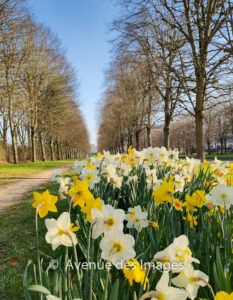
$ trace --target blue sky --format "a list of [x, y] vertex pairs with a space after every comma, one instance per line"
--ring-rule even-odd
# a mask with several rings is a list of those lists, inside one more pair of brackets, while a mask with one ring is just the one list
[[80, 84], [80, 95], [81, 109], [88, 128], [91, 143], [96, 144], [98, 130], [96, 121], [97, 103], [101, 99], [101, 95], [104, 89], [104, 70], [108, 65], [111, 58], [111, 46], [108, 42], [114, 35], [108, 30], [109, 26], [118, 12], [113, 0], [27, 0], [29, 7], [35, 16], [36, 20], [48, 26], [58, 37], [61, 41], [63, 46], [66, 50], [67, 57], [77, 71], [78, 77]]

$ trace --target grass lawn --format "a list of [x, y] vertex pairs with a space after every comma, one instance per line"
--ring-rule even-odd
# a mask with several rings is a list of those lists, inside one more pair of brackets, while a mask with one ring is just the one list
[[46, 170], [53, 168], [58, 168], [64, 166], [68, 164], [73, 164], [75, 160], [76, 159], [68, 159], [70, 160], [65, 160], [51, 161], [30, 163], [16, 164], [12, 164], [0, 165], [0, 185], [2, 184], [11, 183], [26, 177], [33, 174], [38, 173], [41, 171]]
[[[31, 259], [36, 263], [36, 254], [35, 215], [35, 210], [32, 206], [33, 196], [32, 198], [32, 192], [27, 195], [24, 202], [16, 206], [14, 206], [5, 212], [0, 213], [0, 300], [7, 300], [12, 299], [19, 300], [24, 299], [23, 284], [23, 274], [28, 260]], [[45, 253], [50, 256], [54, 255], [51, 246], [46, 243], [45, 240], [46, 229], [44, 224], [45, 218], [43, 219], [39, 219], [39, 228], [40, 248]], [[51, 182], [42, 188], [39, 192], [49, 189], [51, 194], [57, 194], [58, 184]], [[59, 200], [57, 204], [58, 211], [62, 209], [63, 206], [67, 206], [66, 201]], [[32, 277], [33, 268], [31, 264], [29, 268], [29, 285]], [[51, 218], [52, 217], [57, 218], [57, 213], [49, 213], [47, 217]], [[73, 175], [75, 171], [70, 171], [67, 175]], [[45, 255], [44, 257], [45, 261], [47, 259]], [[58, 248], [55, 254], [57, 255]], [[58, 166], [55, 163], [54, 166]]]

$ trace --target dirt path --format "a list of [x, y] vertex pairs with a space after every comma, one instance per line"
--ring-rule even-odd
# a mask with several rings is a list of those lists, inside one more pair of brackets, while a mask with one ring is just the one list
[[[39, 188], [44, 184], [50, 181], [54, 169], [51, 169], [52, 170], [48, 170], [40, 172], [41, 173], [31, 175], [31, 176], [20, 181], [15, 183], [9, 184], [2, 186], [0, 186], [0, 212], [5, 210], [12, 205], [15, 204], [24, 199], [25, 195], [26, 194], [31, 191], [35, 190]], [[63, 173], [66, 172], [72, 168], [72, 164], [67, 166], [62, 167], [58, 168], [54, 168], [57, 170], [59, 170]]]

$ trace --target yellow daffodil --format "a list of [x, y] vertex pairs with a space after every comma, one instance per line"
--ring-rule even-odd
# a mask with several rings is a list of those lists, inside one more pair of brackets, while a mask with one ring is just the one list
[[40, 194], [41, 193], [35, 192], [33, 194], [34, 201], [32, 205], [32, 206], [38, 210], [39, 215], [41, 218], [45, 217], [48, 213], [49, 211], [53, 212], [57, 212], [57, 208], [56, 208], [55, 204], [57, 201], [57, 196], [54, 196], [50, 194], [48, 190], [46, 190], [46, 191]]
[[153, 198], [156, 203], [157, 207], [160, 203], [166, 202], [166, 201], [170, 203], [172, 202], [172, 198], [174, 193], [175, 193], [174, 186], [174, 182], [169, 182], [163, 181], [161, 185], [153, 192]]
[[93, 196], [91, 192], [89, 191], [88, 187], [88, 183], [85, 179], [84, 181], [77, 180], [76, 179], [75, 184], [68, 192], [72, 199], [74, 204], [74, 206], [79, 205], [81, 208], [85, 206], [86, 201], [93, 198]]
[[138, 261], [136, 259], [132, 258], [131, 260], [126, 260], [126, 264], [124, 266], [122, 270], [123, 270], [124, 276], [128, 279], [130, 286], [132, 286], [134, 281], [141, 284], [142, 285], [144, 284], [143, 288], [146, 289], [146, 286], [149, 281], [147, 277], [146, 276], [146, 269], [142, 268]]
[[181, 202], [177, 199], [176, 198], [173, 202], [173, 205], [175, 209], [179, 211], [183, 211], [183, 207], [182, 209], [183, 203]]
[[95, 166], [95, 165], [88, 163], [87, 163], [86, 167], [93, 171], [94, 171], [96, 167]]
[[186, 206], [186, 210], [188, 213], [191, 209], [192, 211], [194, 207], [199, 207], [200, 209], [207, 200], [205, 196], [205, 191], [203, 190], [197, 190], [191, 196], [187, 194], [185, 196], [186, 201], [183, 204], [183, 206]]
[[233, 293], [229, 294], [223, 291], [221, 291], [217, 293], [214, 300], [233, 300]]
[[133, 147], [132, 149], [132, 144], [128, 149], [128, 153], [131, 154], [135, 154], [135, 151]]
[[77, 232], [79, 229], [79, 227], [78, 226], [74, 226], [74, 222], [73, 224], [72, 222], [69, 228], [69, 230], [73, 232]]
[[135, 166], [136, 164], [136, 158], [132, 155], [131, 154], [128, 158], [128, 161], [131, 167]]
[[194, 226], [196, 226], [198, 224], [197, 220], [197, 216], [194, 216], [189, 213], [188, 212], [187, 218], [185, 217], [182, 218], [190, 223], [190, 228], [192, 228], [193, 230]]
[[81, 211], [86, 214], [86, 220], [90, 222], [91, 220], [92, 222], [92, 214], [91, 210], [94, 208], [99, 209], [97, 210], [101, 210], [103, 205], [101, 202], [101, 199], [98, 197], [96, 200], [93, 196], [92, 198], [87, 200], [85, 204], [85, 206], [81, 207]]
[[150, 225], [154, 228], [159, 228], [159, 226], [157, 222], [153, 221], [153, 223], [152, 221]]

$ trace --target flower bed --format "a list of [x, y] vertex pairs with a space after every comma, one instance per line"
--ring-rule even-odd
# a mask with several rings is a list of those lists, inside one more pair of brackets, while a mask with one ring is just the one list
[[[38, 262], [34, 267], [35, 285], [28, 286], [27, 279], [28, 264], [24, 274], [25, 299], [30, 299], [30, 295], [38, 295], [38, 299], [98, 299], [164, 299], [232, 299], [232, 245], [233, 164], [216, 160], [212, 164], [194, 159], [179, 160], [177, 151], [168, 151], [164, 148], [147, 148], [140, 152], [129, 147], [128, 154], [111, 155], [108, 151], [90, 158], [86, 161], [76, 161], [74, 167], [78, 176], [62, 178], [59, 174], [54, 174], [53, 179], [60, 183], [59, 195], [50, 195], [47, 191], [42, 194], [34, 193], [34, 206], [36, 210], [36, 230], [38, 242], [38, 217], [44, 218], [47, 231], [45, 238], [53, 250], [60, 249], [59, 255], [46, 260], [42, 258], [37, 241]], [[47, 216], [49, 211], [55, 212], [58, 199], [67, 203], [67, 210], [57, 212], [57, 219], [52, 219]]]

